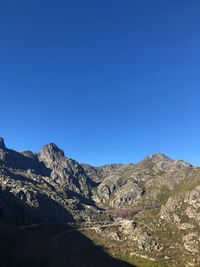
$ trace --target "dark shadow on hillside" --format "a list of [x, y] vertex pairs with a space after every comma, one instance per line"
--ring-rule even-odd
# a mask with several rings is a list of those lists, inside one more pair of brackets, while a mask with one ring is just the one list
[[93, 244], [93, 242], [75, 230], [63, 225], [42, 225], [31, 229], [22, 229], [6, 225], [0, 223], [0, 266], [3, 267], [77, 267], [129, 267], [134, 266], [122, 261], [114, 259], [104, 252], [102, 248]]
[[[39, 207], [35, 207], [27, 205], [26, 200], [26, 196], [23, 191], [16, 192], [16, 196], [8, 190], [0, 190], [0, 218], [3, 222], [8, 223], [14, 225], [24, 225], [31, 224], [39, 222], [39, 223], [44, 222], [66, 222], [70, 222], [74, 221], [72, 215], [60, 204], [44, 194], [37, 194], [37, 200], [39, 204]], [[30, 195], [29, 197], [35, 197]]]
[[40, 162], [35, 154], [29, 151], [29, 153], [25, 154], [25, 155], [14, 150], [5, 148], [4, 150], [1, 150], [2, 156], [5, 159], [1, 161], [1, 164], [3, 164], [8, 167], [11, 167], [15, 169], [20, 169], [25, 171], [29, 170], [33, 170], [36, 174], [39, 174], [45, 176], [50, 176], [51, 170], [47, 168], [43, 162]]

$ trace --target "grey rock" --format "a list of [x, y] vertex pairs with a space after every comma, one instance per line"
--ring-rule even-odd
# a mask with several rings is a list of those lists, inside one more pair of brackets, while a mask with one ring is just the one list
[[6, 148], [4, 141], [4, 140], [1, 136], [0, 139], [0, 149], [5, 150]]
[[47, 168], [51, 170], [51, 172], [50, 177], [58, 184], [63, 187], [63, 189], [70, 191], [71, 190], [72, 195], [73, 193], [78, 194], [84, 197], [89, 198], [91, 194], [91, 189], [90, 180], [85, 173], [85, 172], [81, 165], [76, 161], [72, 159], [65, 157], [64, 152], [60, 149], [54, 144], [49, 144], [45, 146], [44, 146], [41, 151], [38, 155], [39, 160], [44, 163]]

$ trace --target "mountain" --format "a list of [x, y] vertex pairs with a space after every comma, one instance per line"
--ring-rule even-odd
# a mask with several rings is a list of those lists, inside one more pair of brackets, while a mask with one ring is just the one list
[[[103, 266], [181, 266], [199, 266], [200, 258], [200, 168], [181, 160], [173, 160], [161, 153], [155, 154], [148, 157], [136, 164], [114, 164], [97, 167], [79, 163], [65, 156], [64, 152], [57, 145], [52, 143], [44, 146], [38, 154], [28, 151], [17, 152], [6, 147], [4, 140], [0, 137], [0, 220], [1, 224], [0, 259], [0, 266], [11, 267], [16, 261], [19, 266], [49, 266], [49, 259], [53, 262], [52, 267], [60, 262], [58, 266], [82, 266]], [[39, 252], [38, 247], [43, 250], [46, 243], [50, 244], [44, 251], [44, 255], [30, 265], [29, 259], [35, 258]], [[87, 258], [84, 252], [84, 247], [88, 248], [87, 253]], [[33, 247], [34, 253], [27, 247]], [[70, 248], [70, 244], [73, 238], [73, 244]], [[25, 249], [27, 255], [22, 254]]]
[[[30, 151], [17, 152], [6, 148], [3, 139], [1, 139], [0, 152], [0, 171], [2, 192], [9, 192], [20, 201], [19, 206], [27, 205], [25, 211], [27, 216], [37, 221], [64, 221], [83, 220], [83, 218], [86, 214], [84, 205], [88, 206], [96, 211], [99, 211], [91, 198], [93, 182], [86, 174], [81, 165], [76, 161], [69, 158], [65, 157], [64, 152], [54, 144], [45, 145], [39, 153], [34, 153]], [[24, 221], [24, 217], [22, 217], [22, 222]]]

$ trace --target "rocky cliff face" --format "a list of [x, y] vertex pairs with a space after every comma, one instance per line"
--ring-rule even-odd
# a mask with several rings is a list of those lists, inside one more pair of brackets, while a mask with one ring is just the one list
[[[76, 161], [65, 156], [64, 152], [53, 143], [44, 146], [38, 154], [28, 151], [18, 152], [6, 147], [3, 139], [0, 137], [0, 220], [7, 224], [15, 225], [19, 227], [41, 223], [49, 225], [51, 223], [66, 223], [73, 222], [77, 224], [83, 222], [85, 230], [84, 234], [98, 243], [110, 249], [109, 253], [124, 256], [124, 250], [128, 261], [140, 257], [148, 264], [152, 261], [160, 262], [158, 266], [198, 266], [200, 251], [200, 206], [199, 202], [200, 192], [200, 169], [182, 160], [173, 160], [162, 154], [155, 154], [146, 158], [137, 164], [115, 164], [99, 167], [95, 167], [85, 164], [80, 164]], [[93, 224], [92, 228], [85, 226], [89, 222]]]
[[100, 203], [104, 203], [112, 207], [119, 207], [136, 204], [138, 202], [143, 199], [152, 199], [156, 200], [157, 196], [162, 193], [163, 187], [169, 190], [171, 190], [178, 184], [183, 180], [190, 174], [192, 173], [195, 168], [188, 163], [183, 161], [173, 160], [162, 154], [156, 154], [146, 158], [142, 161], [137, 164], [129, 164], [121, 165], [117, 168], [107, 174], [106, 178], [104, 178], [98, 187], [96, 193], [94, 197], [96, 202]]
[[49, 144], [44, 146], [38, 155], [39, 162], [43, 162], [46, 167], [51, 170], [50, 178], [56, 183], [61, 186], [65, 190], [79, 195], [86, 198], [89, 198], [91, 194], [91, 182], [89, 178], [80, 164], [74, 160], [69, 158], [65, 157], [64, 152], [60, 149], [54, 144]]
[[[21, 223], [25, 223], [24, 216], [24, 212], [29, 220], [36, 221], [50, 220], [57, 221], [70, 221], [76, 219], [81, 219], [85, 216], [83, 211], [84, 209], [83, 205], [87, 204], [93, 207], [94, 205], [90, 198], [91, 194], [91, 180], [85, 173], [82, 167], [74, 160], [65, 157], [63, 151], [58, 148], [55, 144], [49, 144], [43, 147], [41, 151], [37, 154], [30, 151], [24, 151], [20, 153], [6, 148], [3, 139], [1, 139], [0, 146], [0, 162], [1, 196], [5, 198], [4, 203], [8, 198], [8, 201], [13, 201], [13, 206], [16, 203], [23, 212], [21, 219]], [[8, 209], [4, 208], [2, 211], [4, 217], [11, 216], [7, 213], [13, 213]], [[16, 217], [16, 222], [20, 221], [18, 215], [18, 220]]]

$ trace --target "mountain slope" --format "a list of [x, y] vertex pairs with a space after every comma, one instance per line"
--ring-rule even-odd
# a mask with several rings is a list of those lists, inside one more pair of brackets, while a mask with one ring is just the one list
[[6, 148], [2, 139], [1, 138], [0, 155], [0, 166], [1, 188], [2, 194], [8, 192], [18, 200], [18, 205], [27, 207], [23, 209], [32, 220], [45, 221], [68, 221], [82, 219], [86, 213], [82, 212], [84, 209], [84, 204], [91, 205], [92, 209], [96, 209], [94, 204], [90, 198], [92, 181], [90, 179], [85, 173], [82, 167], [74, 160], [65, 157], [63, 151], [53, 144], [49, 144], [43, 147], [41, 151], [37, 154], [29, 151], [25, 151], [21, 153]]
[[[11, 231], [15, 236], [15, 231], [22, 233], [20, 229], [27, 229], [27, 235], [43, 234], [47, 233], [47, 237], [55, 238], [54, 231], [59, 231], [60, 249], [68, 248], [68, 236], [70, 232], [66, 231], [66, 227], [72, 227], [72, 232], [76, 231], [93, 241], [96, 245], [100, 246], [113, 257], [122, 259], [141, 267], [148, 266], [198, 266], [200, 251], [200, 168], [194, 166], [181, 160], [173, 160], [163, 154], [155, 154], [146, 158], [137, 164], [116, 164], [94, 167], [87, 164], [80, 164], [76, 161], [65, 156], [62, 150], [52, 143], [44, 146], [38, 154], [28, 151], [19, 152], [6, 148], [4, 140], [0, 137], [0, 219], [3, 223], [2, 228], [5, 224], [15, 228]], [[116, 266], [117, 262], [112, 262], [110, 266]], [[73, 266], [79, 266], [77, 261]], [[90, 266], [88, 261], [85, 266]], [[56, 225], [52, 229], [51, 225]]]

